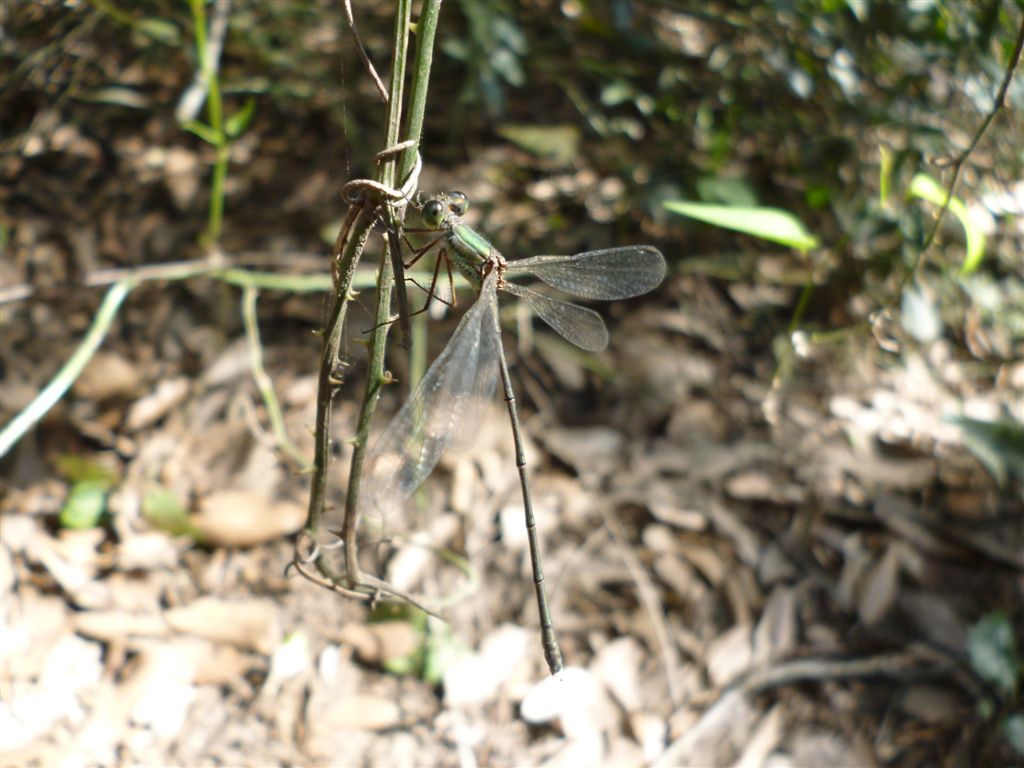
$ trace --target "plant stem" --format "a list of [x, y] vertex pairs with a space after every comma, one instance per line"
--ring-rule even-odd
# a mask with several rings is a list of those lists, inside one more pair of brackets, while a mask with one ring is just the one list
[[[389, 322], [393, 278], [391, 260], [383, 257], [379, 272], [375, 326], [371, 339], [366, 387], [358, 421], [347, 491], [344, 521], [345, 568], [349, 586], [354, 588], [360, 581], [356, 535], [358, 519], [358, 502], [363, 468], [372, 418], [378, 402], [382, 385], [388, 382], [384, 369], [384, 362]], [[411, 0], [399, 0], [396, 16], [393, 65], [391, 74], [389, 107], [385, 147], [391, 147], [398, 143], [401, 126], [402, 103], [411, 19]], [[395, 161], [392, 157], [383, 163], [379, 180], [390, 188], [395, 185]], [[397, 212], [388, 204], [386, 214], [392, 227], [397, 225]]]
[[[335, 247], [333, 270], [336, 282], [334, 299], [324, 331], [317, 404], [315, 454], [308, 515], [305, 531], [316, 543], [324, 514], [330, 449], [329, 427], [332, 402], [338, 383], [334, 376], [340, 339], [355, 269], [373, 223], [376, 209], [370, 205], [350, 210]], [[344, 527], [346, 570], [344, 577], [336, 575], [321, 556], [316, 559], [316, 568], [334, 584], [343, 581], [354, 588], [368, 580], [359, 572], [355, 537], [360, 483], [372, 416], [378, 402], [381, 386], [387, 379], [384, 372], [384, 358], [393, 276], [390, 263], [384, 258], [379, 273], [376, 318], [377, 326], [371, 339], [367, 383], [356, 432], [347, 494]], [[437, 18], [441, 0], [426, 0], [421, 16], [411, 99], [416, 108], [407, 125], [408, 136], [418, 140], [421, 133]], [[399, 0], [395, 31], [395, 55], [392, 70], [388, 120], [385, 146], [394, 146], [400, 140], [402, 90], [406, 71], [406, 54], [411, 17], [411, 0]], [[397, 161], [390, 159], [382, 164], [376, 180], [393, 188], [395, 177], [404, 180], [415, 163], [416, 146], [404, 151]], [[384, 209], [390, 225], [398, 226], [405, 207], [389, 205]]]
[[64, 395], [84, 369], [102, 343], [118, 313], [119, 307], [136, 284], [133, 280], [123, 280], [114, 284], [108, 291], [85, 337], [71, 357], [33, 401], [0, 431], [0, 457], [4, 456], [25, 433], [48, 412], [51, 407]]

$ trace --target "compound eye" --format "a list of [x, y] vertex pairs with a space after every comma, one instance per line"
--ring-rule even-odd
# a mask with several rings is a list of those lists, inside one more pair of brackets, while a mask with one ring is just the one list
[[463, 193], [459, 191], [453, 191], [448, 194], [449, 210], [456, 215], [460, 216], [464, 214], [468, 208], [469, 204], [467, 196]]
[[439, 228], [443, 222], [445, 213], [444, 205], [438, 200], [430, 200], [423, 206], [422, 216], [426, 224], [433, 228]]

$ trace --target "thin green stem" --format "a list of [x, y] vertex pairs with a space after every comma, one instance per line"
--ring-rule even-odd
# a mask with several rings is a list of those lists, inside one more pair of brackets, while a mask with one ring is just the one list
[[259, 289], [251, 285], [244, 288], [242, 294], [242, 314], [250, 355], [250, 366], [267, 411], [267, 416], [278, 447], [283, 451], [301, 468], [308, 466], [308, 460], [291, 440], [288, 436], [283, 415], [274, 388], [273, 383], [263, 364], [263, 358], [257, 311], [257, 304]]
[[211, 189], [211, 195], [206, 236], [207, 245], [218, 243], [222, 229], [225, 187], [230, 152], [229, 139], [224, 130], [223, 105], [218, 74], [219, 62], [214, 60], [210, 53], [206, 12], [204, 0], [189, 0], [194, 21], [197, 56], [207, 95], [207, 111], [212, 143], [215, 148], [215, 161]]
[[[427, 101], [434, 45], [441, 4], [442, 0], [426, 0], [421, 10], [421, 15], [416, 28], [416, 50], [413, 68], [412, 82], [405, 139], [415, 141], [419, 145]], [[404, 152], [398, 165], [398, 179], [404, 179], [412, 169], [415, 161], [416, 147]]]
[[[368, 199], [364, 205], [351, 209], [336, 242], [332, 271], [335, 281], [335, 295], [324, 329], [317, 404], [315, 455], [307, 521], [305, 531], [311, 541], [317, 542], [325, 510], [328, 465], [330, 456], [330, 417], [332, 400], [337, 387], [338, 348], [356, 266], [379, 210], [379, 202]], [[376, 317], [377, 325], [370, 342], [367, 385], [356, 431], [344, 516], [345, 572], [343, 576], [335, 573], [318, 549], [312, 550], [316, 568], [341, 594], [358, 595], [368, 590], [389, 593], [415, 601], [371, 576], [360, 573], [355, 538], [360, 485], [371, 420], [379, 398], [381, 387], [388, 378], [383, 370], [393, 275], [390, 263], [385, 258], [379, 271]], [[390, 147], [400, 143], [403, 86], [407, 64], [406, 54], [411, 22], [411, 0], [400, 0], [397, 9], [394, 55], [385, 146]], [[412, 83], [412, 101], [425, 103], [433, 40], [440, 0], [427, 0], [419, 26], [430, 34], [421, 36]], [[412, 146], [397, 160], [387, 157], [380, 167], [376, 180], [392, 189], [396, 178], [404, 180], [415, 163], [416, 146]], [[389, 226], [398, 231], [404, 211], [403, 203], [385, 205], [384, 212]], [[407, 131], [418, 138], [421, 132], [423, 109], [407, 125]], [[306, 561], [302, 552], [297, 550], [297, 563]], [[340, 588], [341, 581], [352, 589]], [[396, 174], [396, 165], [405, 170]]]
[[[442, 0], [425, 0], [416, 29], [416, 46], [411, 93], [409, 103], [407, 130], [404, 138], [420, 142], [422, 126], [426, 108], [432, 62], [432, 56], [440, 10]], [[426, 371], [426, 314], [419, 314], [412, 319], [414, 326], [409, 351], [409, 387], [411, 392]], [[403, 179], [411, 170], [415, 161], [415, 150], [404, 152], [400, 160], [398, 178]]]
[[91, 359], [108, 333], [122, 303], [136, 283], [128, 279], [116, 283], [109, 289], [86, 335], [74, 353], [57, 374], [30, 404], [0, 431], [0, 457], [4, 456], [10, 449], [34, 424], [38, 422], [67, 391]]
[[[305, 529], [314, 542], [318, 540], [320, 525], [324, 514], [330, 454], [330, 422], [334, 396], [340, 383], [335, 372], [340, 359], [338, 354], [354, 273], [372, 225], [372, 217], [361, 208], [353, 208], [339, 236], [335, 249], [335, 290], [328, 317], [322, 332], [323, 339], [318, 380], [317, 409], [315, 420], [314, 460], [307, 518]], [[327, 578], [335, 581], [335, 574], [328, 572], [322, 558], [318, 558], [317, 565]]]
[[[375, 327], [371, 337], [366, 387], [357, 425], [346, 500], [343, 529], [346, 574], [349, 586], [353, 587], [361, 582], [357, 546], [358, 502], [364, 461], [368, 444], [371, 421], [377, 405], [382, 387], [388, 379], [385, 375], [384, 362], [389, 322], [393, 277], [391, 260], [383, 258], [379, 273]], [[400, 0], [396, 13], [394, 55], [389, 92], [390, 96], [385, 146], [390, 147], [398, 143], [401, 126], [402, 102], [411, 20], [412, 0]], [[379, 182], [393, 188], [395, 177], [395, 160], [389, 157], [381, 166]], [[389, 224], [397, 227], [397, 215], [392, 207], [388, 205]]]

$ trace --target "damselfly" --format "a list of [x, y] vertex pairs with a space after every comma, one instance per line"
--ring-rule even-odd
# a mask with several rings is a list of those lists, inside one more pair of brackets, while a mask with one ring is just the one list
[[[500, 373], [513, 433], [545, 659], [552, 674], [562, 669], [562, 659], [553, 627], [546, 592], [516, 403], [501, 339], [497, 295], [501, 290], [521, 298], [549, 325], [570, 342], [588, 351], [600, 351], [608, 345], [608, 333], [601, 316], [593, 310], [553, 298], [511, 280], [533, 276], [554, 288], [582, 298], [612, 300], [642, 295], [659, 285], [667, 271], [663, 256], [655, 247], [642, 245], [591, 251], [569, 256], [540, 256], [508, 261], [481, 235], [461, 221], [469, 203], [464, 193], [452, 192], [429, 200], [422, 208], [423, 220], [440, 235], [435, 242], [442, 245], [442, 258], [449, 259], [480, 295], [416, 388], [371, 449], [365, 468], [360, 513], [377, 515], [401, 505], [429, 475], [445, 451], [464, 442], [493, 393]], [[439, 270], [435, 268], [432, 292]]]

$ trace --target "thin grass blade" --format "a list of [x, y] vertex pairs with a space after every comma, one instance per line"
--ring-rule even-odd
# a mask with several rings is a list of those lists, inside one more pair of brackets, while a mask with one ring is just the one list
[[600, 315], [592, 310], [567, 302], [546, 296], [526, 287], [511, 283], [505, 283], [503, 289], [525, 300], [532, 310], [563, 337], [580, 348], [589, 351], [601, 351], [607, 347], [609, 340], [608, 332]]
[[552, 287], [581, 298], [611, 300], [630, 298], [646, 293], [660, 284], [666, 273], [665, 259], [657, 249], [651, 246], [641, 245], [590, 251], [569, 256], [536, 256], [509, 262], [504, 276], [513, 277], [534, 276]]

